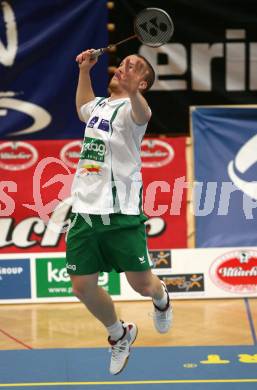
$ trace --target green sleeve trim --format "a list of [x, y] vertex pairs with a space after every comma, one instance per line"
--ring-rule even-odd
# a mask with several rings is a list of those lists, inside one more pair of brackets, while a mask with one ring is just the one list
[[[117, 191], [116, 185], [115, 187], [114, 183], [114, 179], [112, 167], [112, 154], [111, 147], [110, 145], [111, 159], [111, 175], [112, 185], [112, 189], [113, 205], [114, 209], [116, 208], [120, 209], [119, 205], [119, 201]], [[110, 122], [111, 134], [112, 136], [113, 130], [112, 124], [117, 115], [118, 111], [126, 102], [122, 102], [114, 111], [111, 118]], [[117, 205], [115, 205], [115, 201], [117, 198]], [[120, 212], [120, 210], [116, 210], [115, 212]]]

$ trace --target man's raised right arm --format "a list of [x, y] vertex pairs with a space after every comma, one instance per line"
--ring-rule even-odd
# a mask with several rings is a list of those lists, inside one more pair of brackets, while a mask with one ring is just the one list
[[95, 95], [92, 87], [90, 75], [90, 71], [92, 67], [97, 63], [97, 59], [91, 59], [91, 54], [93, 49], [82, 52], [76, 57], [76, 61], [79, 66], [79, 76], [76, 94], [76, 107], [78, 115], [80, 120], [84, 122], [85, 121], [81, 114], [80, 110], [83, 105], [95, 99]]

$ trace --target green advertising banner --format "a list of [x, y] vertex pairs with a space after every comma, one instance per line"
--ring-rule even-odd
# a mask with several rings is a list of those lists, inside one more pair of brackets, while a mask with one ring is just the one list
[[[66, 270], [66, 258], [36, 258], [36, 281], [37, 297], [41, 298], [56, 297], [66, 297], [73, 296], [72, 292], [72, 288], [70, 278]], [[111, 295], [120, 295], [120, 276], [115, 271], [110, 273], [100, 273], [98, 282], [99, 286], [103, 288]]]
[[98, 285], [105, 289], [110, 295], [120, 295], [120, 275], [114, 271], [113, 271], [109, 273], [104, 272], [100, 273], [98, 280]]

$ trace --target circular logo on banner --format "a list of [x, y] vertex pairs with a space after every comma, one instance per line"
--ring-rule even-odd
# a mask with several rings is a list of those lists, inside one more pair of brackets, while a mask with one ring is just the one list
[[19, 142], [21, 141], [14, 142], [10, 141], [0, 144], [0, 168], [11, 171], [15, 171], [24, 170], [29, 168], [37, 161], [38, 157], [38, 153], [35, 147], [30, 144], [26, 142]]
[[225, 290], [235, 293], [253, 293], [257, 292], [257, 251], [253, 250], [239, 250], [237, 251], [229, 252], [220, 257], [215, 260], [211, 266], [210, 271], [210, 276], [213, 282], [219, 287]]
[[60, 153], [60, 157], [63, 162], [70, 168], [76, 169], [80, 156], [81, 151], [82, 143], [81, 141], [74, 141], [67, 144], [61, 149]]
[[257, 135], [255, 135], [242, 146], [237, 153], [234, 160], [230, 161], [227, 168], [229, 177], [234, 184], [242, 191], [247, 195], [253, 199], [257, 200], [257, 191], [256, 172], [257, 154], [256, 156], [257, 139]]
[[164, 141], [154, 139], [143, 140], [141, 147], [142, 167], [147, 168], [156, 168], [164, 166], [170, 163], [173, 159], [175, 154], [173, 149], [171, 145]]

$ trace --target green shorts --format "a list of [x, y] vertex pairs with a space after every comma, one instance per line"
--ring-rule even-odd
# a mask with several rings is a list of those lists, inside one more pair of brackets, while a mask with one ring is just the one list
[[84, 215], [71, 213], [71, 223], [67, 237], [66, 262], [67, 272], [72, 275], [85, 275], [100, 272], [109, 272], [114, 268], [117, 272], [132, 271], [144, 271], [150, 269], [152, 264], [147, 248], [146, 231], [144, 222], [148, 219], [144, 214], [136, 215], [112, 214], [106, 216], [96, 215]]

